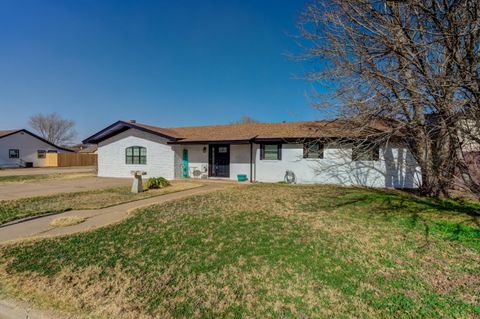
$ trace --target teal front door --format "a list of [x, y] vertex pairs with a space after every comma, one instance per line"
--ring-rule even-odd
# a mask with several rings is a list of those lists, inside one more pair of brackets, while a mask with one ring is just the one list
[[188, 178], [188, 174], [189, 170], [188, 165], [188, 151], [189, 150], [185, 149], [183, 150], [182, 173], [182, 177], [184, 178]]

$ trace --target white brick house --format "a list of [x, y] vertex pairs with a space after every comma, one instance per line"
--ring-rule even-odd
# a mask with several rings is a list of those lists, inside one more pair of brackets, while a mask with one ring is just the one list
[[45, 158], [47, 153], [51, 152], [60, 153], [73, 151], [55, 145], [36, 135], [24, 129], [20, 129], [16, 130], [0, 130], [0, 167], [20, 167], [32, 165], [34, 167], [41, 167], [45, 166]]
[[317, 122], [267, 123], [171, 128], [163, 128], [132, 122], [118, 121], [83, 141], [90, 144], [98, 144], [98, 175], [105, 177], [130, 177], [131, 170], [142, 170], [147, 172], [147, 177], [164, 177], [168, 179], [189, 178], [221, 178], [237, 180], [238, 175], [243, 175], [252, 182], [275, 182], [284, 181], [287, 171], [293, 172], [297, 183], [326, 183], [346, 185], [360, 185], [374, 187], [415, 188], [420, 185], [420, 169], [406, 148], [400, 144], [386, 144], [370, 149], [365, 156], [359, 157], [355, 141], [356, 133], [352, 133], [352, 144], [335, 144], [335, 136], [349, 137], [347, 133], [340, 131], [333, 121]]
[[[171, 180], [175, 178], [173, 165], [175, 160], [175, 154], [172, 150], [172, 146], [167, 144], [168, 139], [157, 135], [135, 129], [131, 129], [99, 142], [97, 154], [99, 159], [98, 172], [98, 176], [121, 177], [131, 177], [130, 170], [146, 170], [149, 176], [161, 176]], [[126, 149], [131, 146], [140, 146], [146, 148], [147, 152], [147, 165], [141, 164], [126, 164]]]

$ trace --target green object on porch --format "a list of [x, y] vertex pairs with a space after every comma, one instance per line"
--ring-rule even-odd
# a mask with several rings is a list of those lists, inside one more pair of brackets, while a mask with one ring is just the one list
[[188, 178], [188, 173], [189, 169], [188, 164], [188, 151], [187, 149], [183, 149], [183, 153], [182, 170], [182, 177], [184, 178]]
[[245, 174], [238, 174], [237, 176], [237, 180], [240, 182], [247, 181], [247, 175]]

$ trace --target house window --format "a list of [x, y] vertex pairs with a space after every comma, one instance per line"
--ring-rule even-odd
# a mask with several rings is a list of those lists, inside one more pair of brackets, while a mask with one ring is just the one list
[[261, 144], [261, 148], [260, 159], [263, 160], [281, 160], [281, 155], [282, 145], [280, 144]]
[[355, 161], [378, 161], [379, 159], [379, 146], [372, 143], [362, 142], [364, 143], [358, 143], [353, 145], [352, 152], [352, 160]]
[[40, 159], [45, 159], [46, 157], [46, 150], [37, 150], [37, 158]]
[[9, 149], [9, 158], [19, 158], [19, 149]]
[[324, 145], [319, 143], [313, 142], [306, 142], [308, 143], [304, 143], [303, 150], [303, 158], [308, 158], [323, 159], [324, 157]]
[[126, 164], [146, 164], [146, 159], [147, 151], [145, 147], [133, 146], [134, 147], [130, 147], [126, 148]]
[[226, 153], [228, 152], [228, 148], [226, 147], [218, 147], [218, 153]]

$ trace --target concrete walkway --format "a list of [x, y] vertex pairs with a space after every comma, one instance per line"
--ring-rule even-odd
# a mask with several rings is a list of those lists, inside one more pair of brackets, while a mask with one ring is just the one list
[[[29, 238], [47, 237], [64, 235], [93, 230], [111, 224], [118, 222], [127, 217], [130, 211], [143, 207], [202, 193], [209, 192], [233, 186], [231, 183], [209, 183], [199, 187], [183, 191], [158, 196], [97, 210], [75, 210], [53, 215], [35, 217], [18, 221], [14, 221], [0, 226], [0, 244], [12, 241], [23, 240]], [[51, 221], [62, 216], [79, 216], [87, 219], [80, 224], [64, 227], [57, 228], [50, 226]]]
[[59, 315], [49, 311], [32, 308], [26, 303], [9, 299], [0, 300], [0, 319], [70, 319], [75, 317], [60, 317]]

